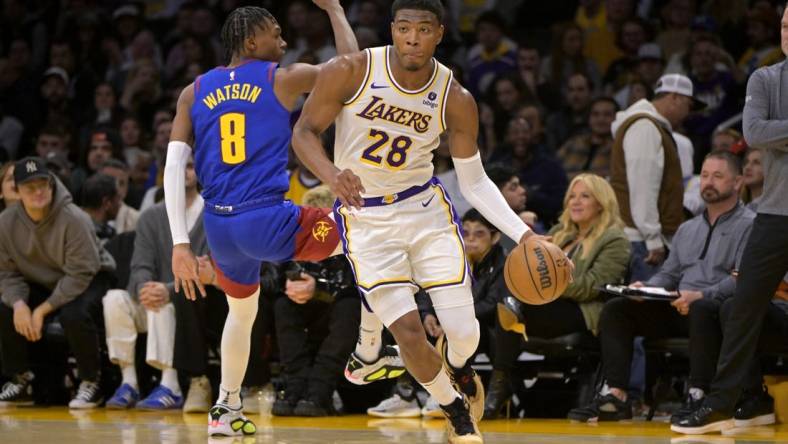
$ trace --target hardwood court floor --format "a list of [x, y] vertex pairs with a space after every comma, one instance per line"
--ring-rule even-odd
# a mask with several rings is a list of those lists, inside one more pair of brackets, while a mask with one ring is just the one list
[[[0, 409], [0, 444], [87, 444], [120, 443], [124, 444], [225, 443], [242, 444], [265, 443], [288, 444], [320, 444], [445, 443], [443, 420], [399, 419], [378, 419], [360, 415], [315, 419], [254, 416], [259, 430], [257, 436], [240, 439], [209, 439], [206, 435], [206, 415], [186, 415], [178, 413], [97, 410], [90, 412], [70, 411], [63, 407], [38, 408]], [[589, 425], [572, 423], [562, 420], [499, 420], [482, 422], [482, 428], [486, 443], [582, 444], [587, 443], [638, 443], [643, 444], [694, 443], [729, 444], [788, 442], [788, 425], [783, 425], [746, 430], [731, 436], [719, 435], [706, 435], [699, 437], [688, 437], [672, 434], [665, 422]]]

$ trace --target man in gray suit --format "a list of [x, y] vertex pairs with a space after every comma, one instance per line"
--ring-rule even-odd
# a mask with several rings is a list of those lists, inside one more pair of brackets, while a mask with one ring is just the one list
[[[672, 431], [689, 434], [700, 434], [725, 430], [765, 412], [770, 406], [758, 401], [764, 397], [743, 396], [742, 387], [746, 386], [750, 362], [756, 358], [756, 349], [761, 333], [765, 314], [788, 267], [788, 200], [785, 195], [788, 185], [788, 64], [785, 61], [756, 70], [748, 81], [744, 113], [744, 136], [750, 146], [761, 149], [763, 153], [764, 183], [763, 197], [749, 239], [742, 256], [735, 295], [731, 301], [731, 314], [724, 328], [723, 341], [711, 390], [701, 406], [691, 414], [671, 426]], [[784, 53], [788, 56], [788, 6], [782, 17], [781, 46]]]

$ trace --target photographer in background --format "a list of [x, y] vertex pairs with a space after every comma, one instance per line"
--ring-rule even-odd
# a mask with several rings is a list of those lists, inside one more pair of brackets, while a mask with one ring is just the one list
[[[334, 414], [332, 395], [338, 381], [342, 376], [347, 358], [354, 349], [360, 321], [360, 301], [349, 262], [342, 254], [319, 262], [292, 262], [279, 268], [285, 276], [280, 277], [284, 291], [274, 302], [275, 327], [286, 386], [277, 396], [272, 412], [276, 416], [326, 416]], [[330, 207], [336, 199], [325, 185], [307, 191], [303, 199], [303, 206]], [[316, 231], [312, 236], [321, 236]]]

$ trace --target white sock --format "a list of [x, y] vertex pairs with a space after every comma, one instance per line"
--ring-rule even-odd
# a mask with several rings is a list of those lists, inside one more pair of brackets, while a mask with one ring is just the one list
[[439, 404], [445, 406], [450, 404], [455, 401], [455, 399], [460, 398], [460, 394], [455, 390], [451, 383], [447, 373], [441, 368], [435, 378], [429, 382], [421, 384]]
[[162, 378], [160, 384], [168, 389], [173, 392], [176, 396], [182, 395], [177, 376], [177, 371], [173, 368], [167, 368], [162, 371]]
[[368, 363], [374, 362], [378, 359], [382, 343], [382, 337], [383, 324], [374, 313], [369, 312], [362, 304], [361, 311], [361, 322], [359, 328], [359, 336], [355, 351], [356, 356]]
[[125, 364], [121, 364], [122, 380], [122, 384], [128, 384], [136, 390], [138, 389], [138, 383], [135, 365], [132, 363], [128, 364], [124, 363]]
[[217, 402], [233, 409], [241, 408], [240, 389], [247, 367], [250, 351], [251, 333], [258, 309], [259, 288], [249, 297], [240, 299], [227, 296], [229, 310], [223, 331], [221, 343], [221, 373], [220, 394]]

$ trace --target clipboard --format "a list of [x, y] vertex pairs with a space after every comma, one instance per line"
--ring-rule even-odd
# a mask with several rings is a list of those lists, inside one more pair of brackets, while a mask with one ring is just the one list
[[671, 302], [677, 299], [679, 296], [675, 295], [661, 287], [651, 287], [631, 288], [625, 285], [617, 285], [607, 284], [600, 288], [599, 289], [600, 291], [610, 295], [619, 296], [623, 296], [634, 300], [643, 301], [658, 301]]

